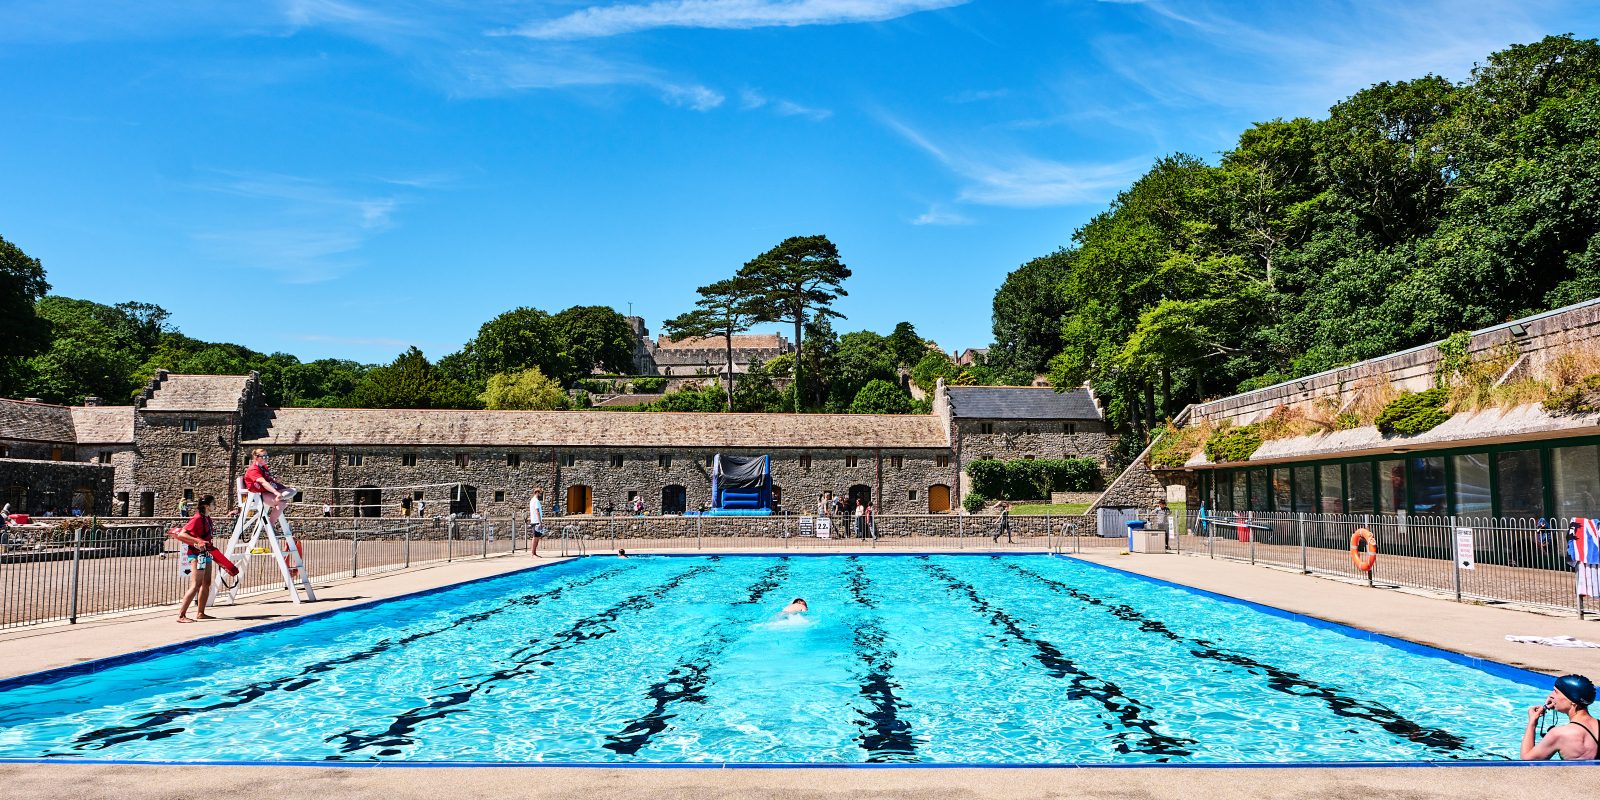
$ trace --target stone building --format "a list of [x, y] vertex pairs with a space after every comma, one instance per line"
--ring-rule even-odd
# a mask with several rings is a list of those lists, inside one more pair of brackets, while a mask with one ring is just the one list
[[[727, 370], [726, 342], [720, 337], [690, 338], [675, 342], [665, 335], [659, 335], [653, 341], [642, 317], [626, 317], [635, 336], [634, 357], [636, 375], [689, 376], [704, 374], [723, 375]], [[738, 334], [733, 337], [734, 374], [746, 373], [752, 360], [767, 362], [781, 355], [794, 353], [794, 347], [780, 334]]]
[[715, 454], [772, 456], [776, 500], [785, 511], [808, 511], [822, 492], [874, 502], [882, 513], [948, 512], [965, 490], [964, 466], [970, 459], [1083, 456], [1104, 460], [1110, 445], [1099, 410], [1087, 389], [1062, 393], [1029, 388], [961, 387], [937, 390], [932, 415], [824, 415], [563, 411], [404, 410], [269, 408], [261, 405], [255, 376], [191, 376], [159, 372], [131, 407], [68, 407], [0, 400], [0, 447], [38, 468], [41, 487], [49, 460], [94, 463], [112, 486], [88, 485], [96, 512], [122, 516], [169, 516], [184, 499], [209, 493], [232, 503], [231, 487], [257, 446], [268, 451], [276, 477], [301, 490], [302, 513], [317, 513], [325, 502], [340, 516], [398, 516], [403, 498], [427, 502], [429, 513], [521, 514], [534, 487], [569, 514], [623, 510], [637, 495], [652, 514], [691, 511], [710, 503], [710, 460]]

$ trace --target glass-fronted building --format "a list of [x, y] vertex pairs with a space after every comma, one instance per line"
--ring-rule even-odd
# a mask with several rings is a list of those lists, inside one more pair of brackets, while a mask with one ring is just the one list
[[1199, 488], [1208, 508], [1220, 512], [1232, 511], [1426, 515], [1441, 516], [1537, 518], [1600, 517], [1600, 436], [1546, 441], [1433, 449], [1344, 458], [1320, 456], [1313, 460], [1259, 464], [1225, 464], [1200, 470]]

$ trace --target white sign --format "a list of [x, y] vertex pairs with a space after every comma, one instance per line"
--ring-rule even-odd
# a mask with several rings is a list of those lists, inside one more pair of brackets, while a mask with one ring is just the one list
[[1456, 560], [1459, 568], [1469, 570], [1475, 570], [1474, 539], [1474, 529], [1469, 527], [1460, 527], [1455, 529]]
[[815, 518], [808, 516], [801, 516], [798, 522], [798, 536], [812, 536], [814, 532], [814, 526]]
[[818, 538], [831, 538], [831, 519], [827, 517], [817, 517], [815, 524], [815, 536]]

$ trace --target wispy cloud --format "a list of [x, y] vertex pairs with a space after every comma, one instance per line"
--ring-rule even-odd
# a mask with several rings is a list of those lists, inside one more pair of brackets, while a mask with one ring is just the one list
[[1148, 166], [1150, 158], [1141, 157], [1110, 163], [1071, 164], [1019, 153], [941, 146], [908, 125], [892, 118], [885, 118], [885, 123], [909, 142], [967, 181], [957, 196], [962, 202], [1009, 207], [1045, 207], [1105, 201]]
[[820, 121], [830, 118], [833, 114], [832, 110], [807, 106], [785, 99], [770, 99], [760, 92], [752, 89], [745, 89], [740, 92], [740, 108], [749, 111], [766, 108], [781, 116], [802, 117], [816, 121]]
[[652, 3], [588, 7], [561, 17], [530, 23], [515, 29], [516, 34], [537, 39], [581, 39], [606, 37], [659, 28], [745, 29], [765, 27], [823, 25], [884, 21], [921, 12], [963, 5], [970, 0], [662, 0]]
[[911, 225], [922, 226], [956, 226], [973, 224], [974, 220], [967, 216], [935, 204], [922, 214], [911, 220]]
[[212, 224], [190, 233], [191, 240], [204, 258], [248, 269], [258, 269], [277, 273], [288, 283], [313, 283], [334, 279], [364, 264], [359, 252], [371, 239], [394, 226], [394, 216], [405, 201], [399, 194], [356, 190], [326, 181], [274, 173], [217, 172], [207, 179], [188, 185], [193, 190], [215, 197], [233, 198], [233, 203], [208, 202]]

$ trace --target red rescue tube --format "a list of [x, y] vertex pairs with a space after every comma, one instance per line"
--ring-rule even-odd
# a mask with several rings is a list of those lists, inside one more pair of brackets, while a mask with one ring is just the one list
[[237, 566], [230, 560], [217, 548], [213, 545], [208, 547], [207, 551], [215, 564], [230, 576], [238, 576], [238, 571]]

